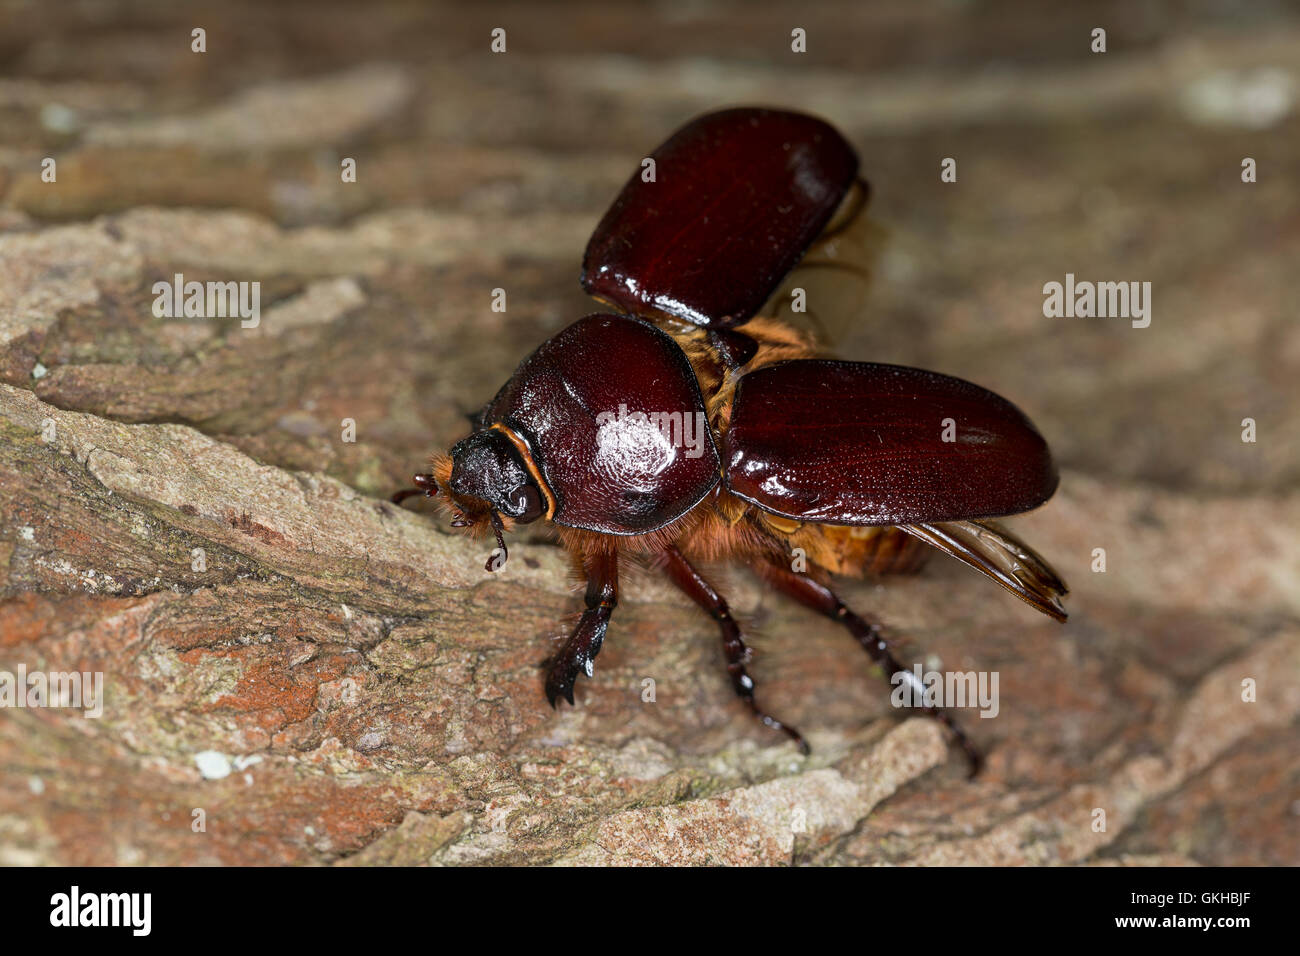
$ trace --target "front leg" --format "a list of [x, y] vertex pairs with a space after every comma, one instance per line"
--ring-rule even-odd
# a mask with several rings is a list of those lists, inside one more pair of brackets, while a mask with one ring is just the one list
[[618, 556], [616, 551], [584, 555], [582, 563], [587, 578], [586, 609], [570, 637], [552, 663], [546, 682], [546, 695], [553, 708], [559, 697], [564, 697], [570, 704], [574, 703], [573, 688], [579, 673], [584, 671], [589, 678], [593, 672], [594, 661], [602, 645], [612, 612], [617, 603], [618, 581]]

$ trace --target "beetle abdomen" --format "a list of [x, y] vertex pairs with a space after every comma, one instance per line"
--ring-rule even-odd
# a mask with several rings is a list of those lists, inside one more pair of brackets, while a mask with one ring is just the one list
[[760, 520], [770, 529], [784, 538], [791, 549], [800, 548], [810, 563], [836, 574], [851, 576], [874, 574], [909, 573], [920, 569], [933, 550], [919, 539], [898, 527], [830, 525], [799, 521], [759, 511]]
[[504, 424], [527, 440], [534, 458], [556, 500], [555, 523], [618, 536], [655, 531], [682, 516], [706, 496], [718, 482], [720, 463], [697, 380], [681, 348], [664, 331], [633, 317], [594, 313], [563, 329], [528, 356], [485, 411], [484, 422]]
[[724, 480], [730, 492], [775, 514], [821, 523], [853, 525], [895, 525], [1001, 516], [1029, 510], [1045, 501], [1056, 489], [1057, 474], [1045, 442], [1022, 412], [1005, 399], [964, 380], [903, 366], [799, 359], [767, 366], [743, 376], [738, 384], [724, 445]]

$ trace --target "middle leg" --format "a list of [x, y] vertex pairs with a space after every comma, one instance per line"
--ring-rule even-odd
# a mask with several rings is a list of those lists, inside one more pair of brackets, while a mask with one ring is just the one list
[[745, 666], [749, 655], [738, 624], [731, 615], [727, 603], [687, 560], [676, 547], [669, 546], [662, 554], [665, 570], [673, 582], [718, 623], [722, 637], [727, 669], [735, 691], [748, 705], [755, 715], [764, 725], [783, 732], [796, 742], [801, 752], [807, 755], [811, 751], [801, 734], [795, 729], [761, 710], [754, 699], [755, 685]]

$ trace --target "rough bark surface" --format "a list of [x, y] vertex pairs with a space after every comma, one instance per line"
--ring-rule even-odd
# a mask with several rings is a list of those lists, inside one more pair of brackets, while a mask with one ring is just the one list
[[[106, 683], [102, 718], [63, 708], [0, 709], [0, 863], [147, 864], [350, 863], [1300, 863], [1300, 430], [1300, 329], [1295, 320], [1294, 265], [1300, 258], [1300, 128], [1294, 120], [1300, 20], [1192, 15], [1183, 6], [861, 3], [681, 7], [481, 6], [223, 4], [201, 14], [168, 4], [0, 6], [0, 671], [100, 671]], [[487, 546], [383, 501], [434, 449], [447, 447], [531, 347], [592, 307], [575, 282], [586, 235], [637, 160], [690, 115], [737, 102], [799, 107], [829, 117], [860, 149], [884, 240], [873, 282], [838, 335], [842, 356], [924, 366], [994, 387], [1032, 415], [1064, 466], [1060, 493], [1042, 510], [1012, 522], [1070, 581], [1070, 623], [1060, 628], [945, 558], [916, 576], [843, 584], [843, 595], [929, 667], [999, 672], [999, 716], [959, 716], [991, 758], [974, 782], [936, 724], [898, 717], [879, 675], [845, 633], [766, 592], [747, 571], [714, 571], [750, 634], [762, 701], [810, 737], [811, 759], [755, 724], [730, 691], [714, 625], [657, 578], [631, 574], [593, 678], [579, 682], [577, 708], [545, 706], [540, 668], [581, 606], [561, 552], [541, 535], [518, 539], [503, 573], [482, 571]], [[1152, 282], [1153, 322], [1044, 318], [1042, 285], [1065, 277]], [[262, 320], [155, 318], [152, 285], [180, 272], [188, 280], [261, 281]], [[1089, 30], [1107, 24], [1109, 53], [1089, 53]], [[791, 25], [808, 30], [809, 53], [789, 52]], [[958, 158], [958, 183], [939, 182], [941, 158]], [[494, 26], [508, 29], [508, 53], [488, 52]], [[339, 182], [341, 158], [357, 158], [357, 183]], [[1258, 160], [1259, 182], [1241, 183], [1241, 158]], [[192, 27], [207, 29], [208, 53], [190, 52]], [[57, 159], [57, 182], [40, 179], [45, 156]]]

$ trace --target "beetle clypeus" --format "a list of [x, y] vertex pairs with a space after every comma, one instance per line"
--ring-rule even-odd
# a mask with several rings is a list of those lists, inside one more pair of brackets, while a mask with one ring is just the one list
[[[979, 570], [1040, 611], [1063, 622], [1065, 584], [1035, 551], [987, 519], [1033, 509], [1053, 495], [1058, 479], [1046, 443], [1014, 405], [971, 382], [901, 366], [817, 359], [809, 338], [784, 323], [754, 316], [811, 244], [861, 209], [868, 191], [852, 149], [832, 126], [804, 114], [764, 109], [731, 109], [696, 118], [655, 150], [656, 182], [633, 175], [595, 230], [585, 253], [581, 281], [588, 293], [619, 311], [585, 316], [540, 345], [475, 419], [474, 430], [392, 500], [420, 493], [440, 498], [458, 526], [474, 533], [492, 529], [504, 560], [504, 531], [542, 518], [551, 523], [586, 581], [586, 610], [548, 670], [546, 697], [570, 700], [579, 673], [591, 674], [617, 600], [620, 557], [647, 558], [718, 622], [732, 687], [764, 723], [787, 734], [808, 752], [801, 734], [758, 708], [741, 631], [723, 598], [696, 568], [696, 561], [743, 559], [769, 584], [846, 627], [892, 680], [917, 680], [897, 662], [876, 626], [847, 608], [828, 586], [829, 575], [914, 570], [932, 546]], [[979, 753], [944, 710], [925, 708], [947, 725], [977, 768]], [[696, 421], [703, 435], [688, 449], [680, 436]], [[955, 424], [955, 436], [941, 434], [946, 419]]]

